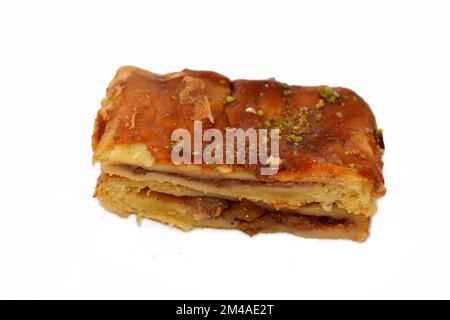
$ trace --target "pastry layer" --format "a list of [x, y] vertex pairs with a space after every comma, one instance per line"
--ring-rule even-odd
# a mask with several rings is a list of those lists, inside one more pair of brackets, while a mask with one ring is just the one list
[[120, 165], [102, 164], [103, 172], [124, 177], [133, 180], [145, 182], [146, 186], [152, 190], [177, 196], [206, 196], [238, 201], [245, 199], [254, 202], [260, 202], [278, 209], [301, 207], [311, 203], [319, 203], [325, 211], [330, 211], [333, 205], [350, 213], [361, 214], [369, 216], [375, 212], [375, 201], [371, 193], [371, 186], [358, 178], [351, 179], [311, 178], [288, 182], [278, 182], [266, 183], [262, 181], [229, 179], [212, 179], [207, 176], [195, 177], [167, 172], [160, 172], [127, 165]]
[[120, 177], [103, 174], [99, 179], [96, 190], [96, 195], [106, 209], [125, 217], [131, 214], [137, 214], [138, 218], [150, 218], [179, 228], [188, 231], [195, 227], [208, 227], [226, 229], [238, 229], [250, 235], [258, 233], [287, 232], [305, 237], [335, 239], [348, 239], [356, 241], [364, 241], [368, 235], [370, 218], [360, 215], [347, 214], [341, 210], [333, 208], [329, 212], [325, 212], [320, 206], [313, 204], [293, 210], [286, 209], [279, 211], [248, 201], [233, 201], [202, 196], [175, 196], [150, 190], [142, 181], [135, 181]]

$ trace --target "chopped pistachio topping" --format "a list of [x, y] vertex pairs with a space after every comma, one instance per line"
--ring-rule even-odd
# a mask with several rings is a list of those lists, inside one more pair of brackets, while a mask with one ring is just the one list
[[335, 103], [339, 95], [339, 94], [330, 87], [328, 86], [321, 86], [319, 89], [319, 95], [323, 98], [328, 102], [331, 103]]
[[228, 103], [232, 103], [236, 101], [236, 97], [230, 95], [226, 97], [226, 102]]
[[343, 113], [339, 111], [339, 112], [336, 113], [336, 116], [341, 119], [343, 118]]
[[322, 115], [323, 114], [320, 113], [316, 114], [315, 119], [318, 121], [320, 121], [322, 117]]
[[383, 137], [383, 130], [380, 128], [378, 128], [376, 132], [376, 135], [382, 137]]
[[265, 125], [263, 126], [270, 127], [271, 125], [271, 121], [267, 119], [265, 120], [264, 120], [263, 124]]
[[298, 143], [304, 139], [304, 134], [306, 134], [311, 126], [311, 125], [308, 113], [308, 109], [304, 107], [296, 109], [290, 109], [284, 119], [280, 119], [276, 124], [275, 128], [279, 129], [282, 135], [287, 141], [291, 142]]
[[317, 103], [315, 107], [318, 109], [323, 108], [326, 104], [324, 100], [322, 99], [320, 99], [318, 103]]
[[282, 130], [288, 127], [289, 126], [289, 122], [285, 119], [283, 120], [282, 120], [277, 124], [276, 128]]
[[291, 87], [286, 83], [282, 83], [283, 88], [288, 89]]
[[258, 110], [257, 113], [258, 116], [264, 116], [264, 114], [265, 114], [263, 110]]
[[292, 90], [290, 89], [287, 89], [283, 90], [284, 95], [287, 96], [291, 95], [292, 94]]
[[291, 142], [298, 143], [302, 141], [303, 139], [303, 137], [299, 135], [293, 134], [292, 133], [287, 136], [287, 140]]

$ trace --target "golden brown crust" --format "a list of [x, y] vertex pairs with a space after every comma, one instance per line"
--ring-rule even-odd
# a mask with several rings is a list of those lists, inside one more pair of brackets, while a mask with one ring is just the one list
[[[248, 128], [276, 127], [281, 129], [280, 154], [282, 161], [279, 173], [268, 178], [259, 176], [258, 166], [234, 165], [260, 179], [294, 181], [303, 177], [336, 176], [359, 176], [369, 181], [373, 187], [373, 196], [378, 197], [385, 193], [382, 171], [382, 138], [378, 131], [374, 116], [366, 102], [353, 91], [343, 88], [288, 86], [274, 80], [232, 80], [214, 72], [186, 70], [176, 73], [160, 75], [132, 67], [122, 67], [117, 73], [107, 90], [107, 95], [97, 116], [92, 142], [95, 160], [102, 161], [102, 154], [116, 145], [143, 143], [154, 158], [156, 164], [171, 165], [171, 132], [178, 128], [185, 128], [193, 132], [193, 119], [202, 120], [204, 129], [214, 127], [224, 132], [226, 127]], [[247, 112], [248, 107], [258, 110], [258, 114]], [[211, 170], [206, 165], [202, 165], [204, 170]], [[329, 90], [324, 93], [320, 91], [324, 88]], [[233, 102], [227, 100], [231, 95]]]

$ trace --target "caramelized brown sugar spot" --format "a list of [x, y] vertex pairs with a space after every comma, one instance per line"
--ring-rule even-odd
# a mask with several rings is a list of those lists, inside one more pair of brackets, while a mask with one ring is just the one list
[[[365, 177], [373, 184], [374, 193], [381, 195], [384, 191], [384, 182], [382, 174], [382, 137], [370, 107], [360, 96], [346, 88], [292, 86], [273, 80], [231, 80], [215, 72], [186, 70], [165, 75], [156, 74], [133, 67], [122, 67], [117, 73], [107, 90], [107, 95], [97, 116], [93, 140], [94, 150], [106, 133], [112, 136], [110, 144], [144, 143], [159, 163], [171, 164], [171, 134], [175, 129], [186, 128], [193, 134], [193, 120], [201, 120], [203, 129], [216, 128], [225, 133], [225, 128], [263, 128], [280, 130], [280, 157], [282, 161], [278, 174], [269, 178], [276, 179], [284, 176], [315, 175], [325, 173], [329, 176], [352, 173]], [[258, 165], [236, 165], [244, 168], [262, 179], [268, 178], [259, 176]]]

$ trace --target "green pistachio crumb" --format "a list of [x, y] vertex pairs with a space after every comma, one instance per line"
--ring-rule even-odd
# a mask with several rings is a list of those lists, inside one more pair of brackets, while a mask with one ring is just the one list
[[302, 141], [303, 139], [303, 137], [299, 135], [291, 134], [290, 133], [287, 137], [287, 140], [291, 142], [298, 143]]
[[320, 99], [318, 103], [317, 103], [315, 107], [318, 109], [323, 108], [325, 105], [325, 101], [322, 99]]
[[271, 121], [267, 119], [263, 121], [263, 123], [265, 127], [271, 127]]
[[226, 98], [226, 102], [228, 103], [232, 103], [236, 101], [236, 97], [229, 95], [231, 96], [227, 96]]
[[287, 89], [283, 90], [284, 95], [287, 96], [291, 95], [292, 94], [292, 90], [290, 89]]
[[341, 119], [343, 118], [343, 113], [339, 111], [339, 112], [336, 113], [336, 116]]
[[285, 120], [280, 121], [276, 127], [278, 129], [282, 130], [288, 127], [289, 126], [289, 122], [288, 121], [284, 119]]
[[288, 89], [291, 87], [286, 83], [282, 83], [283, 88]]
[[377, 128], [376, 134], [377, 136], [382, 137], [383, 137], [383, 130], [379, 128], [378, 130]]
[[258, 110], [257, 113], [258, 116], [264, 116], [264, 111], [262, 110]]
[[323, 114], [320, 113], [316, 114], [315, 119], [318, 121], [320, 121], [322, 117], [322, 115]]
[[338, 95], [338, 93], [328, 86], [321, 86], [319, 89], [319, 95], [323, 98], [328, 102], [331, 103], [335, 103], [337, 99]]

